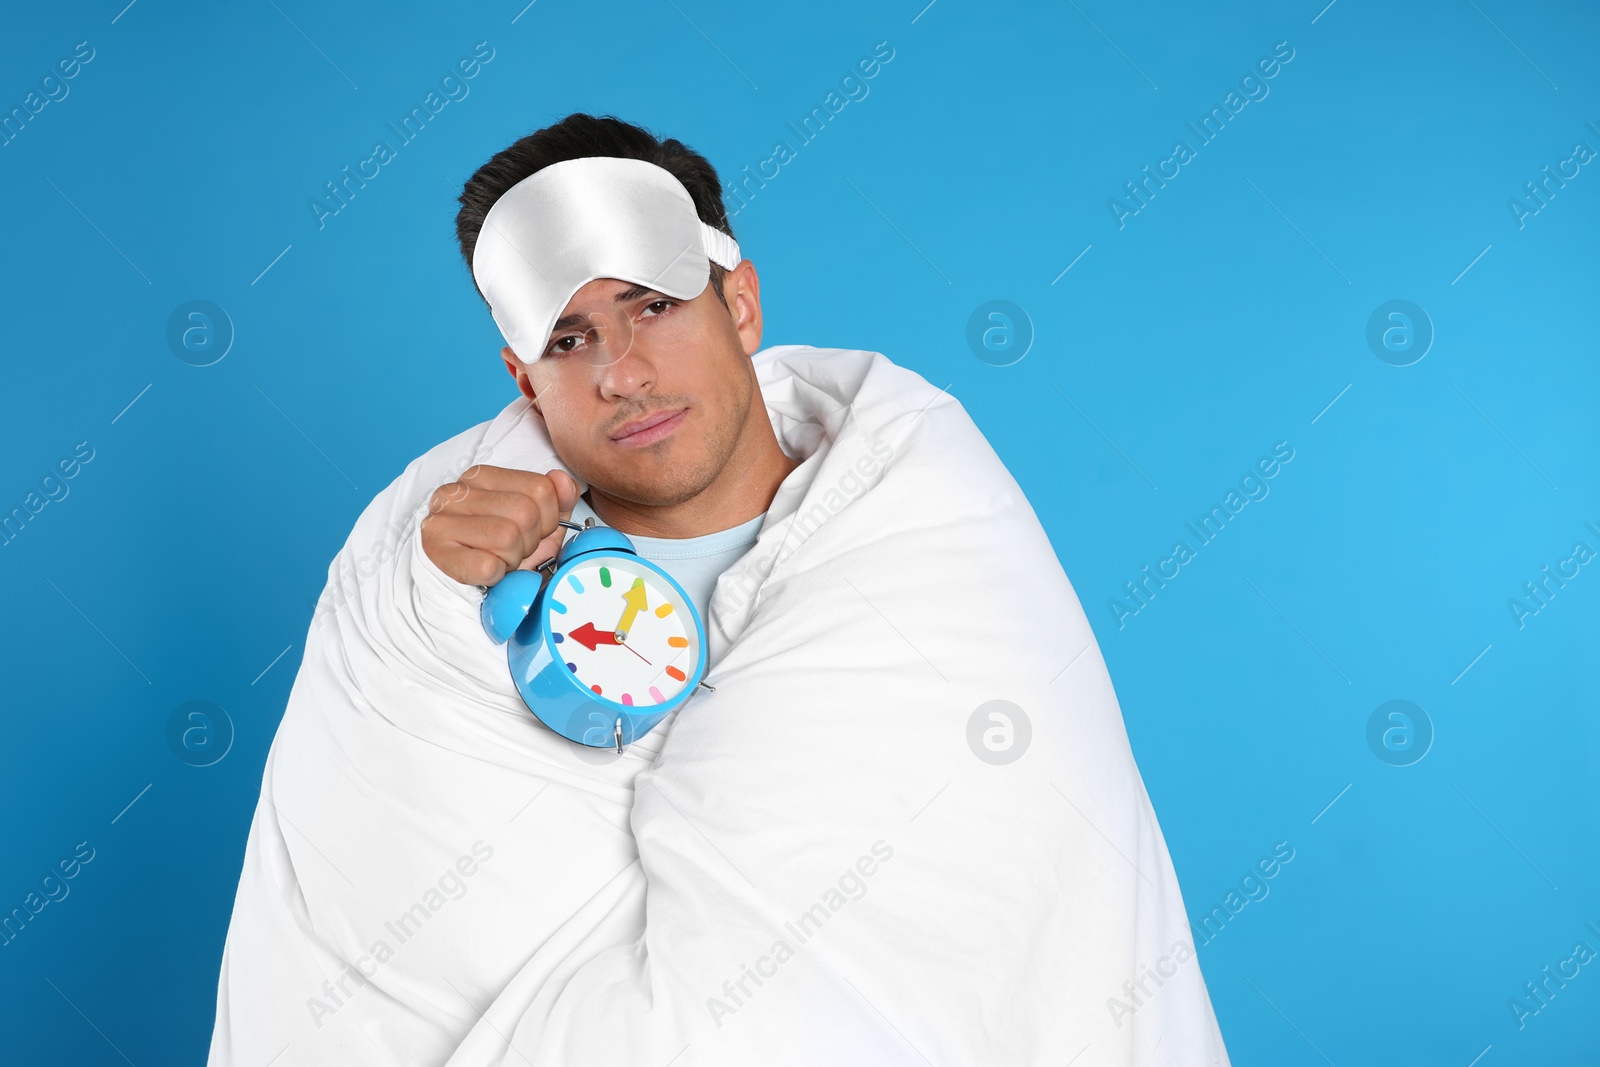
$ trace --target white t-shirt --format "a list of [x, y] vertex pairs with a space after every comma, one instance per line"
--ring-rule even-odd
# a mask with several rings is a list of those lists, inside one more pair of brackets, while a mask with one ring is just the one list
[[[640, 556], [662, 567], [683, 587], [705, 623], [710, 599], [719, 576], [754, 545], [766, 513], [764, 513], [744, 523], [725, 530], [690, 538], [660, 538], [627, 534]], [[589, 517], [602, 522], [584, 497], [580, 497], [570, 518], [581, 525]]]

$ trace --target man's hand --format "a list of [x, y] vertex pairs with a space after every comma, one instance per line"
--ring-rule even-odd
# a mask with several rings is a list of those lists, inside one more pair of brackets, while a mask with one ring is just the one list
[[437, 488], [430, 499], [430, 513], [421, 524], [422, 545], [428, 557], [447, 575], [461, 584], [492, 586], [512, 569], [533, 569], [556, 554], [566, 531], [557, 522], [569, 519], [581, 492], [575, 480], [564, 471], [554, 470], [547, 474], [477, 464], [464, 472], [458, 481]]

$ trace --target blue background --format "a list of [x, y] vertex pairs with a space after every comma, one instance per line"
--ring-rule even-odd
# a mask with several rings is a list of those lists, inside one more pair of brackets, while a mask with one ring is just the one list
[[[1494, 1], [1181, 4], [812, 3], [778, 8], [713, 2], [315, 5], [299, 0], [18, 7], [0, 37], [0, 107], [10, 110], [82, 39], [95, 56], [0, 152], [5, 229], [0, 509], [15, 508], [80, 440], [95, 456], [0, 554], [5, 673], [0, 910], [10, 911], [81, 840], [96, 856], [0, 956], [0, 1015], [7, 1063], [201, 1063], [209, 1039], [220, 955], [260, 774], [330, 561], [362, 507], [418, 453], [496, 412], [515, 394], [453, 239], [454, 194], [489, 154], [570, 112], [613, 113], [689, 143], [732, 180], [784, 140], [795, 154], [733, 220], [765, 284], [766, 342], [878, 349], [959, 397], [1029, 495], [1095, 627], [1194, 922], [1281, 840], [1296, 856], [1200, 955], [1235, 1064], [1579, 1064], [1600, 1055], [1600, 964], [1590, 964], [1520, 1029], [1506, 1001], [1583, 941], [1600, 951], [1596, 692], [1600, 565], [1588, 564], [1520, 627], [1506, 602], [1582, 542], [1600, 552], [1595, 307], [1600, 164], [1588, 163], [1520, 226], [1507, 201], [1583, 142], [1600, 151], [1600, 17], [1591, 5]], [[1264, 456], [1285, 440], [1295, 458], [1137, 614], [1120, 620], [1109, 604]], [[495, 57], [321, 229], [309, 204], [483, 40]], [[195, 298], [220, 305], [237, 335], [222, 361], [200, 368], [176, 358], [165, 337], [173, 310]], [[177, 759], [166, 735], [175, 708], [195, 699], [225, 708], [235, 736], [223, 760], [202, 768]], [[1419, 363], [1393, 367], [1367, 345], [1368, 316], [1394, 298], [1423, 307], [1436, 337]], [[1368, 718], [1390, 699], [1418, 704], [1435, 736], [1420, 762], [1394, 767], [1367, 744]], [[969, 316], [996, 298], [1020, 306], [1026, 356], [998, 367], [968, 346]], [[1210, 145], [1187, 130], [1282, 40], [1294, 56]], [[810, 144], [789, 129], [883, 40], [894, 55]], [[1197, 155], [1120, 229], [1107, 202], [1182, 137]]]

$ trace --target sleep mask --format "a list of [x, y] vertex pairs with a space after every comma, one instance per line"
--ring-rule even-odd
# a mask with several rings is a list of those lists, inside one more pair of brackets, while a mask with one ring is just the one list
[[[545, 356], [557, 318], [576, 292], [591, 280], [606, 278], [630, 282], [682, 301], [700, 296], [709, 282], [711, 261], [730, 270], [742, 260], [734, 238], [701, 221], [685, 186], [666, 169], [639, 159], [597, 156], [567, 160], [547, 166], [511, 187], [489, 209], [472, 255], [472, 273], [508, 346], [526, 364]], [[631, 344], [632, 322], [626, 314], [594, 312], [561, 333], [577, 337], [575, 345], [586, 361], [601, 366], [619, 360]]]

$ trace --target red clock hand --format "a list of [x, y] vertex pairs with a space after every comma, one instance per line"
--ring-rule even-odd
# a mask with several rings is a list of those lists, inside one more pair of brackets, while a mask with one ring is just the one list
[[603, 631], [597, 630], [591, 622], [586, 622], [569, 632], [567, 636], [577, 641], [592, 651], [599, 645], [618, 645], [614, 631], [609, 630]]
[[591, 622], [587, 622], [569, 632], [567, 636], [577, 641], [591, 651], [601, 645], [621, 646], [637, 656], [648, 665], [654, 665], [634, 649], [622, 642], [616, 641], [616, 631], [598, 631]]

